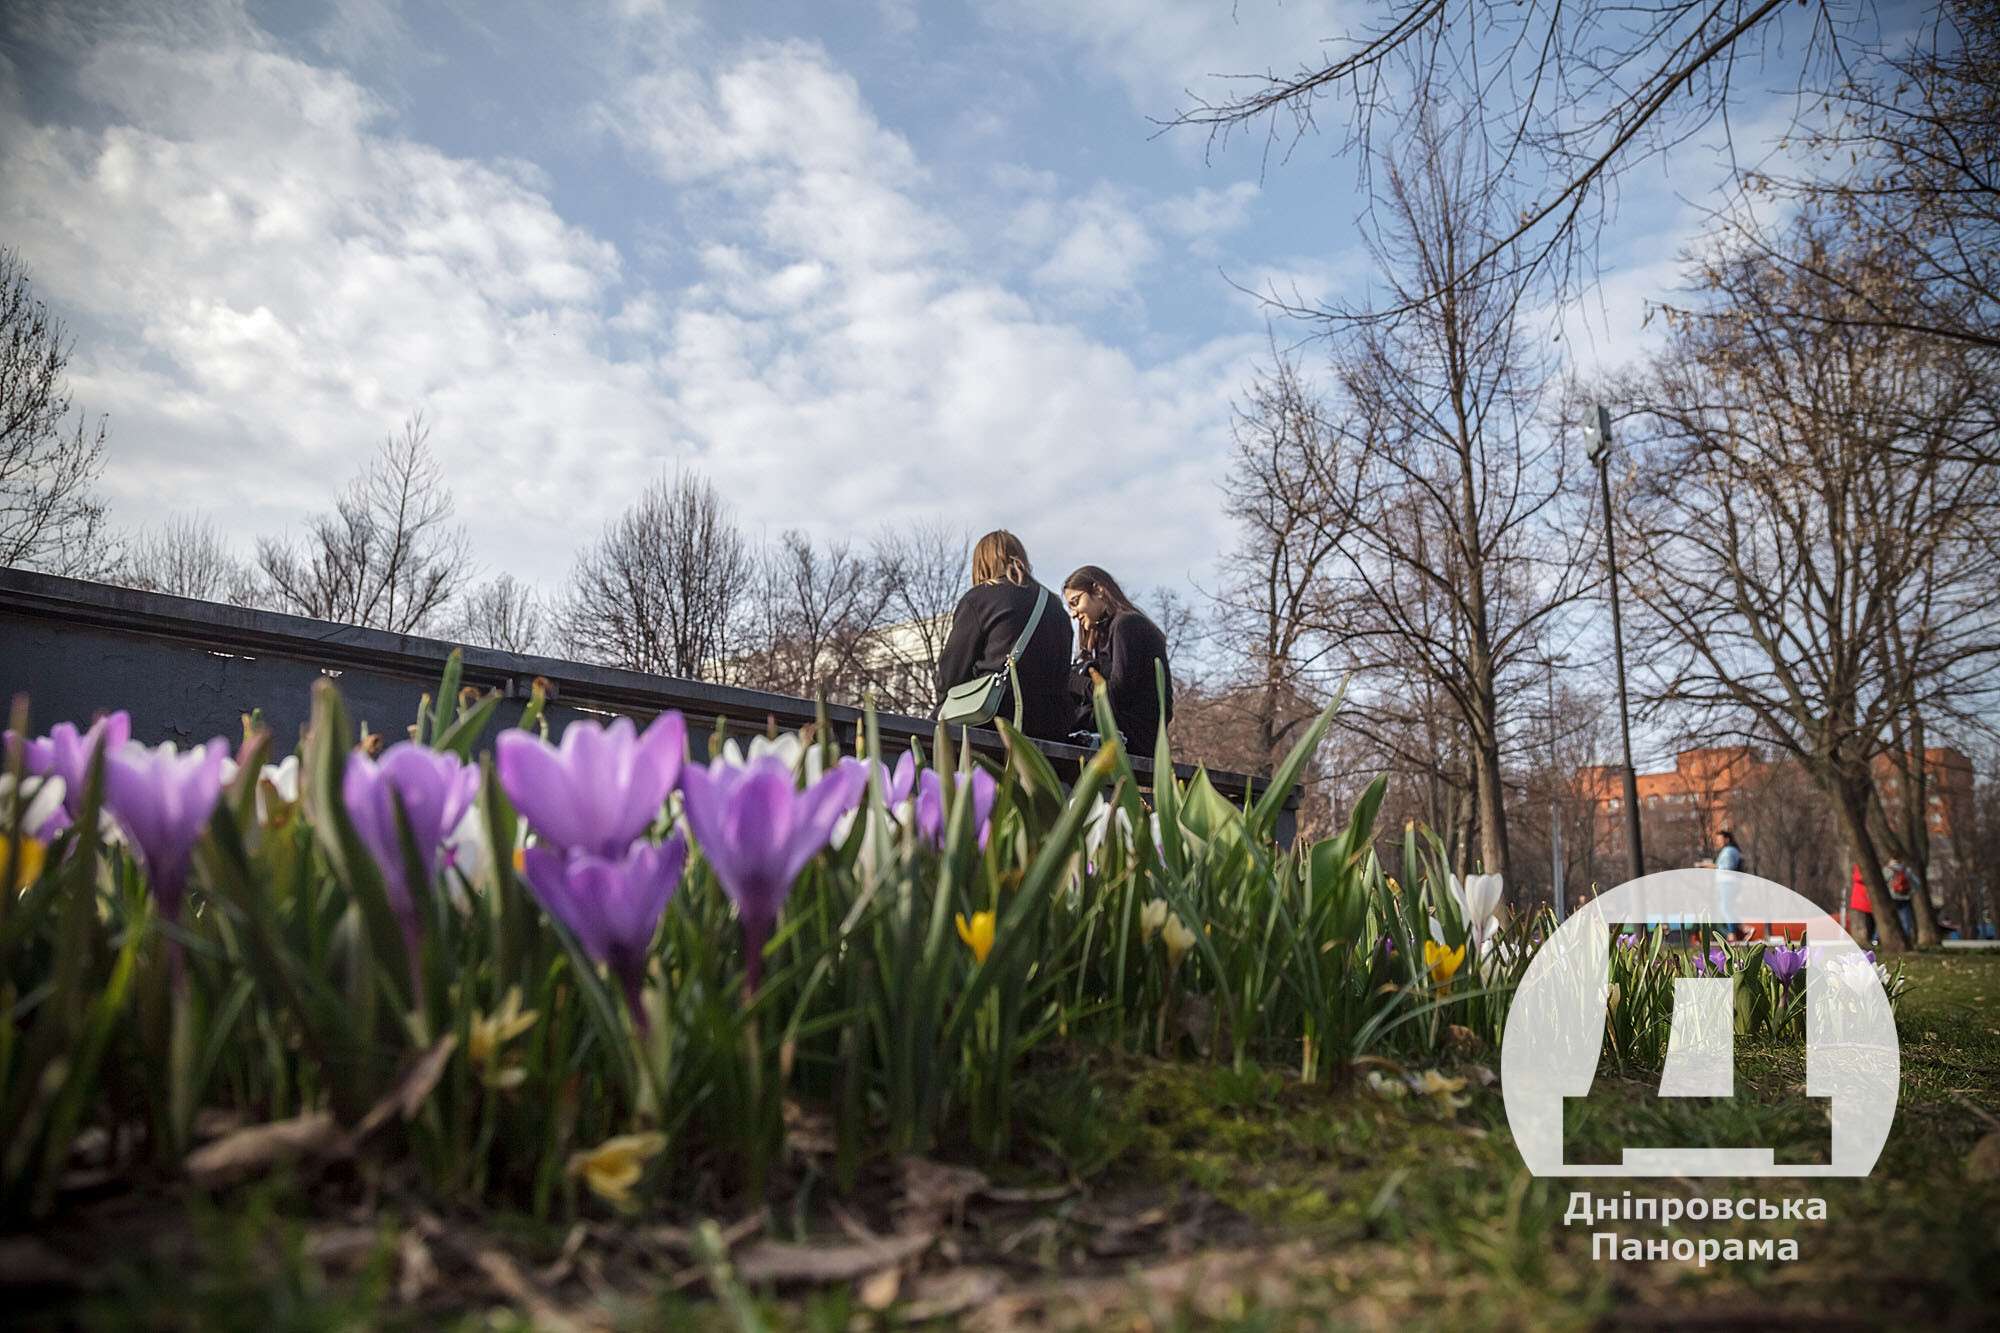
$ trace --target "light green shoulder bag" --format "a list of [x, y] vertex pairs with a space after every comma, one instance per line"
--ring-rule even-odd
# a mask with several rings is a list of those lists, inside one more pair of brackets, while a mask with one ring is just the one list
[[1025, 627], [1010, 650], [1004, 668], [953, 687], [947, 692], [937, 711], [937, 720], [948, 725], [968, 727], [986, 726], [997, 716], [1011, 684], [1013, 689], [1013, 722], [1018, 729], [1023, 723], [1023, 702], [1018, 681], [1018, 659], [1029, 643], [1042, 617], [1049, 594], [1047, 588], [1038, 588], [1037, 600]]

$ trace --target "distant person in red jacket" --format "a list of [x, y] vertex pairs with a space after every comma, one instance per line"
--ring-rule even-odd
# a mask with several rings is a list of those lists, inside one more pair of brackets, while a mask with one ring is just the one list
[[1876, 932], [1870, 897], [1861, 868], [1855, 863], [1852, 872], [1852, 884], [1849, 903], [1849, 930], [1871, 947], [1876, 944]]

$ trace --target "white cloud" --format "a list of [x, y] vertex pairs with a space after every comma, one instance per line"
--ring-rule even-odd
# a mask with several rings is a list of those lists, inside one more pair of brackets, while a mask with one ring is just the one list
[[[689, 209], [705, 282], [685, 296], [659, 360], [693, 434], [708, 443], [719, 483], [757, 517], [864, 535], [878, 519], [942, 511], [973, 529], [1005, 523], [1059, 559], [1124, 564], [1146, 578], [1177, 577], [1213, 556], [1221, 541], [1213, 477], [1230, 394], [1255, 338], [1222, 338], [1168, 364], [1147, 365], [1054, 318], [967, 261], [965, 242], [906, 140], [880, 125], [855, 83], [812, 47], [764, 47], [707, 78], [670, 66], [641, 77], [606, 120], [666, 178], [728, 201], [728, 210]], [[1036, 254], [1036, 289], [1086, 304], [1126, 294], [1157, 249], [1137, 206], [1109, 186], [1064, 199], [1046, 173], [1016, 171], [998, 182], [1031, 195], [1007, 229], [1017, 245]], [[810, 298], [788, 306], [778, 297], [808, 287]]]
[[876, 7], [884, 28], [893, 35], [906, 36], [914, 32], [919, 25], [918, 0], [877, 0]]
[[616, 249], [562, 219], [545, 196], [516, 177], [393, 135], [384, 108], [347, 77], [286, 56], [246, 22], [216, 10], [196, 34], [149, 26], [88, 32], [76, 49], [75, 86], [103, 128], [79, 129], [30, 119], [13, 82], [0, 89], [0, 226], [32, 265], [40, 292], [93, 331], [72, 363], [78, 401], [113, 418], [106, 490], [121, 521], [141, 521], [173, 506], [211, 508], [238, 532], [276, 532], [322, 504], [408, 410], [428, 406], [440, 449], [482, 557], [533, 577], [567, 561], [575, 517], [607, 511], [599, 465], [649, 470], [670, 447], [673, 414], [643, 366], [610, 361], [600, 350], [599, 304], [621, 279]]
[[365, 62], [400, 64], [417, 54], [417, 45], [403, 15], [400, 0], [334, 0], [325, 19], [309, 36], [315, 48], [345, 64], [358, 67]]
[[1216, 102], [1241, 90], [1227, 81], [1233, 76], [1295, 73], [1304, 64], [1324, 61], [1327, 41], [1352, 30], [1364, 11], [1336, 0], [1134, 0], [980, 0], [980, 15], [994, 29], [1066, 40], [1122, 85], [1137, 110], [1163, 120], [1189, 103], [1190, 94]]
[[[321, 506], [411, 408], [424, 407], [481, 560], [533, 580], [559, 580], [574, 553], [660, 469], [687, 460], [710, 474], [754, 530], [795, 526], [864, 540], [896, 519], [938, 512], [973, 529], [1004, 523], [1023, 533], [1052, 577], [1088, 559], [1146, 586], [1204, 567], [1225, 541], [1214, 484], [1225, 449], [1228, 402], [1260, 340], [1232, 333], [1164, 357], [1140, 357], [1050, 314], [1049, 286], [1010, 287], [971, 256], [966, 232], [908, 141], [879, 122], [854, 79], [809, 45], [764, 45], [703, 74], [666, 59], [611, 81], [597, 119], [675, 191], [679, 208], [627, 255], [560, 211], [548, 177], [530, 163], [471, 161], [405, 136], [390, 109], [345, 73], [307, 64], [229, 9], [79, 32], [71, 48], [88, 127], [30, 113], [15, 82], [0, 82], [0, 228], [34, 266], [40, 290], [87, 329], [72, 367], [79, 401], [113, 416], [108, 494], [122, 523], [198, 506], [239, 535], [279, 532]], [[1174, 223], [1136, 198], [1095, 190], [1047, 199], [1054, 221], [1031, 267], [1062, 289], [1122, 299]], [[639, 259], [696, 273], [680, 288], [648, 279]]]
[[1144, 270], [1159, 256], [1159, 247], [1142, 218], [1117, 188], [1100, 185], [1083, 197], [1067, 201], [1036, 201], [1024, 211], [1018, 227], [1019, 236], [1053, 239], [1053, 249], [1031, 276], [1035, 284], [1067, 302], [1086, 309], [1132, 295]]
[[1333, 258], [1301, 257], [1254, 265], [1245, 271], [1229, 275], [1236, 288], [1238, 305], [1274, 319], [1284, 318], [1284, 311], [1320, 310], [1357, 279], [1365, 276], [1371, 268], [1367, 256], [1357, 249]]
[[716, 191], [735, 201], [755, 198], [762, 239], [773, 247], [810, 252], [845, 266], [908, 262], [957, 242], [950, 224], [914, 206], [907, 192], [921, 184], [924, 174], [906, 140], [882, 127], [866, 110], [854, 80], [803, 43], [768, 45], [712, 78], [674, 65], [639, 75], [600, 113], [600, 122], [645, 154], [651, 168], [671, 184]]
[[1163, 229], [1185, 239], [1202, 242], [1245, 226], [1260, 194], [1260, 187], [1253, 181], [1238, 181], [1221, 190], [1201, 187], [1188, 194], [1165, 198], [1151, 206], [1149, 213]]

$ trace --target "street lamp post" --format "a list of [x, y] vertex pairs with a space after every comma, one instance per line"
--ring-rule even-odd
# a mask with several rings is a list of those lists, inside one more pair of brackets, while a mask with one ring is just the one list
[[1640, 815], [1631, 747], [1626, 679], [1608, 466], [1612, 440], [1610, 415], [1607, 406], [1596, 405], [1592, 423], [1585, 426], [1587, 456], [1599, 472], [1603, 514], [1623, 764], [1623, 786], [1630, 879], [1637, 879], [1644, 873]]
[[1553, 687], [1554, 670], [1560, 658], [1551, 656], [1544, 661], [1547, 673], [1551, 799], [1551, 881], [1553, 905], [1556, 919], [1561, 922], [1565, 917], [1565, 881], [1562, 843], [1559, 757], [1556, 739], [1556, 716]]

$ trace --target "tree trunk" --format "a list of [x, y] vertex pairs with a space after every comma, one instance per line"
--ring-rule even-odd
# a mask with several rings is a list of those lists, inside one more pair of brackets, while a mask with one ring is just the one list
[[1841, 779], [1836, 803], [1847, 831], [1854, 854], [1854, 862], [1860, 866], [1883, 951], [1893, 953], [1904, 952], [1910, 947], [1889, 894], [1881, 860], [1868, 826], [1868, 800], [1871, 784], [1866, 780]]
[[1913, 890], [1912, 900], [1918, 948], [1937, 948], [1941, 941], [1931, 897], [1931, 873], [1928, 828], [1928, 766], [1925, 752], [1926, 735], [1921, 711], [1912, 709], [1909, 737], [1911, 747], [1902, 785], [1905, 811], [1905, 838], [1909, 845], [1908, 860], [1915, 870], [1919, 883]]
[[[1997, 928], [2000, 928], [2000, 861], [1995, 861], [1986, 866], [1985, 881], [1985, 893], [1988, 910]], [[1963, 923], [1967, 939], [1979, 939], [1976, 919], [1968, 919]]]
[[1499, 873], [1505, 878], [1509, 875], [1506, 817], [1499, 750], [1497, 740], [1480, 740], [1476, 753], [1476, 785], [1479, 808], [1480, 857], [1483, 873]]

